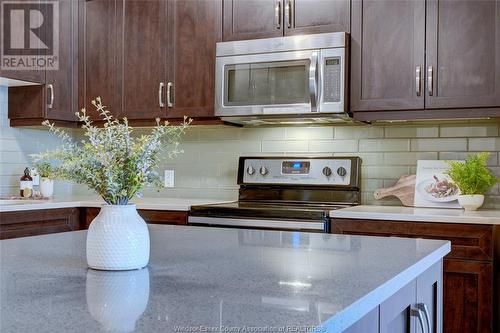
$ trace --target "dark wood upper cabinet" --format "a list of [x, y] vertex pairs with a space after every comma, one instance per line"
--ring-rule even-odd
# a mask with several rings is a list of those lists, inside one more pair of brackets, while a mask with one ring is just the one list
[[120, 101], [117, 62], [120, 55], [118, 48], [118, 0], [102, 0], [84, 1], [79, 1], [80, 8], [79, 23], [79, 72], [78, 76], [79, 82], [79, 108], [85, 107], [92, 120], [102, 119], [95, 110], [90, 101], [99, 95], [105, 104], [113, 115], [120, 115]]
[[427, 78], [426, 101], [426, 108], [463, 108], [486, 107], [500, 107], [500, 1], [490, 0], [473, 1], [433, 0], [427, 0], [426, 74]]
[[[425, 0], [403, 1], [383, 1], [355, 0], [352, 5], [351, 56], [351, 107], [353, 111], [372, 110], [424, 109], [424, 81]], [[419, 69], [420, 74], [417, 79]]]
[[350, 0], [284, 0], [284, 27], [285, 35], [307, 34], [331, 32], [350, 32]]
[[129, 119], [152, 119], [165, 116], [165, 103], [161, 100], [163, 95], [167, 77], [166, 67], [167, 59], [166, 49], [167, 1], [161, 0], [128, 0], [118, 3], [118, 44], [119, 56], [117, 60], [117, 79], [119, 91], [118, 95], [120, 116], [125, 116]]
[[224, 41], [240, 40], [262, 38], [276, 37], [283, 36], [283, 0], [224, 0], [223, 6], [224, 16], [223, 22], [224, 28]]
[[500, 116], [500, 26], [497, 21], [500, 16], [500, 0], [465, 0], [461, 1], [445, 0], [385, 1], [353, 0], [352, 6], [351, 81], [351, 108], [359, 120], [439, 118], [471, 118], [485, 116]]
[[[100, 95], [114, 116], [143, 121], [144, 125], [154, 125], [154, 118], [181, 118], [185, 115], [191, 117], [213, 117], [214, 94], [215, 44], [222, 38], [222, 1], [204, 0], [185, 1], [177, 0], [95, 0], [81, 3], [85, 8], [85, 16], [80, 16], [82, 21], [80, 32], [82, 49], [80, 53], [84, 63], [80, 68], [80, 102], [90, 110], [94, 110], [90, 103], [91, 99]], [[90, 113], [94, 119], [99, 115]]]
[[167, 58], [169, 62], [168, 81], [172, 86], [165, 87], [165, 101], [167, 105], [166, 118], [181, 118], [185, 115], [191, 117], [214, 117], [215, 76], [215, 46], [222, 38], [222, 2], [211, 0], [197, 0], [195, 1], [168, 1], [169, 35]]
[[287, 35], [293, 35], [332, 32], [350, 32], [350, 0], [250, 0], [246, 1], [236, 0], [224, 0], [223, 16], [224, 30], [223, 41], [276, 37]]
[[[62, 122], [73, 123], [77, 120], [74, 114], [76, 110], [77, 82], [76, 70], [77, 62], [77, 27], [78, 5], [71, 0], [58, 0], [57, 32], [53, 37], [58, 39], [56, 56], [58, 63], [56, 69], [40, 69], [36, 71], [27, 71], [21, 70], [0, 72], [0, 76], [36, 82], [41, 85], [8, 87], [9, 118], [12, 126], [21, 125], [40, 125], [42, 120], [47, 119]], [[43, 34], [48, 34], [52, 31], [44, 30]], [[49, 41], [50, 36], [46, 36]]]

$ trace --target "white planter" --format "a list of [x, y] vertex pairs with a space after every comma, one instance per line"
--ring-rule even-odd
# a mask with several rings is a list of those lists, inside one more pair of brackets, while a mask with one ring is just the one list
[[484, 195], [459, 195], [458, 197], [458, 201], [461, 207], [465, 209], [465, 211], [474, 211], [481, 207], [483, 205], [484, 201]]
[[54, 189], [54, 181], [55, 180], [44, 177], [43, 176], [40, 180], [40, 191], [42, 196], [45, 197], [52, 197]]
[[147, 225], [143, 219], [138, 213], [135, 205], [103, 205], [100, 212], [92, 222], [89, 227], [86, 246], [87, 262], [89, 267], [100, 270], [126, 270], [139, 269], [147, 266], [149, 260], [150, 248], [150, 242], [149, 233]]
[[86, 284], [86, 294], [88, 310], [93, 318], [100, 323], [104, 332], [134, 332], [137, 319], [144, 313], [148, 303], [150, 287], [149, 284], [149, 272], [147, 267], [142, 270], [111, 272], [88, 270]]

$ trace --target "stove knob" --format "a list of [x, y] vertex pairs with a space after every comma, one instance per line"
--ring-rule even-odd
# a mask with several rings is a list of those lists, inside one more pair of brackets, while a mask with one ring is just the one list
[[342, 177], [346, 176], [347, 172], [347, 170], [343, 167], [339, 167], [337, 170], [337, 174]]
[[252, 175], [256, 172], [255, 171], [254, 167], [250, 166], [248, 166], [247, 171], [246, 169], [248, 175]]
[[264, 176], [268, 174], [268, 169], [265, 167], [261, 167], [259, 172], [260, 172], [261, 175]]
[[332, 175], [332, 171], [330, 167], [324, 167], [322, 171], [322, 172], [326, 177], [330, 177]]

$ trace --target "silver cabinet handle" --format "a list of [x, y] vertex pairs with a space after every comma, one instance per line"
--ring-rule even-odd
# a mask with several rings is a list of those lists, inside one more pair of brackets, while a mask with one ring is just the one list
[[277, 0], [275, 6], [275, 21], [276, 27], [277, 29], [281, 29], [281, 0]]
[[429, 66], [428, 69], [428, 92], [429, 96], [433, 96], [433, 66]]
[[410, 316], [412, 316], [417, 317], [419, 322], [422, 329], [422, 333], [429, 333], [427, 329], [427, 327], [424, 323], [424, 312], [420, 309], [416, 307], [411, 307], [410, 310]]
[[416, 68], [415, 75], [416, 92], [416, 96], [420, 96], [421, 94], [421, 66], [417, 66]]
[[167, 85], [167, 106], [169, 107], [173, 107], [172, 96], [172, 86], [173, 86], [172, 82], [168, 82]]
[[428, 333], [432, 333], [432, 326], [430, 320], [430, 316], [427, 305], [424, 303], [419, 303], [415, 305], [417, 306], [416, 307], [422, 311], [423, 311], [425, 318], [426, 322], [427, 330]]
[[317, 68], [318, 56], [318, 52], [313, 52], [311, 58], [310, 57], [309, 78], [309, 89], [311, 105], [311, 112], [316, 112], [317, 110], [318, 83]]
[[291, 0], [287, 0], [285, 8], [285, 19], [287, 26], [287, 28], [291, 28], [292, 24], [291, 25], [292, 15], [292, 5]]
[[163, 94], [164, 86], [165, 86], [163, 82], [160, 82], [159, 85], [158, 97], [159, 99], [159, 107], [164, 109], [165, 105], [163, 101]]
[[48, 103], [47, 104], [47, 108], [52, 109], [54, 104], [54, 88], [52, 84], [48, 84], [47, 87], [47, 89], [49, 93], [50, 98]]

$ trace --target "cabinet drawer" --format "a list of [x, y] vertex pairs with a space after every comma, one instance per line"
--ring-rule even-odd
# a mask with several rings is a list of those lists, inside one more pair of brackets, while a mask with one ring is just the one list
[[[171, 211], [149, 210], [138, 210], [138, 212], [147, 223], [154, 224], [184, 225], [188, 224], [187, 223], [187, 217], [188, 213], [183, 211]], [[82, 225], [82, 229], [87, 229], [90, 224], [94, 218], [99, 214], [100, 208], [89, 208], [91, 207], [85, 209], [85, 218], [81, 220], [85, 221], [84, 225]]]
[[442, 223], [411, 222], [403, 221], [371, 220], [341, 219], [332, 219], [331, 228], [331, 233], [340, 234], [405, 237], [414, 238], [438, 239], [451, 241], [451, 252], [445, 257], [449, 259], [467, 259], [493, 261], [493, 226], [489, 225], [458, 224]]
[[69, 231], [78, 230], [79, 226], [79, 212], [77, 208], [66, 208], [62, 209], [36, 210], [28, 211], [6, 212], [0, 213], [0, 239], [4, 239], [39, 235], [46, 234]]

